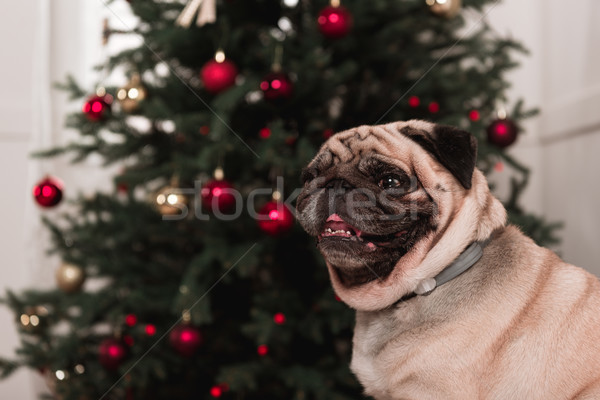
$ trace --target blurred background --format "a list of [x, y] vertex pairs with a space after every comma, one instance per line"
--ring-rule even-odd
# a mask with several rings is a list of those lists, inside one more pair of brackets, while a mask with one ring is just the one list
[[[555, 0], [504, 0], [488, 13], [489, 22], [499, 33], [513, 36], [530, 50], [530, 56], [518, 56], [522, 66], [509, 74], [513, 86], [508, 97], [523, 97], [529, 105], [540, 107], [542, 113], [524, 123], [526, 132], [509, 151], [533, 171], [521, 206], [552, 221], [561, 221], [565, 224], [559, 235], [563, 241], [556, 249], [565, 260], [600, 275], [600, 247], [595, 243], [600, 236], [600, 188], [598, 183], [600, 138], [600, 26], [600, 2], [593, 0], [577, 0], [570, 2]], [[101, 187], [111, 185], [109, 177], [114, 171], [99, 168], [93, 158], [84, 164], [72, 168], [62, 159], [31, 162], [28, 156], [34, 147], [54, 145], [73, 133], [63, 128], [65, 114], [80, 106], [67, 102], [67, 94], [52, 89], [52, 83], [61, 80], [70, 72], [83, 85], [92, 86], [98, 76], [91, 67], [99, 63], [113, 50], [125, 47], [139, 39], [124, 36], [112, 38], [108, 47], [101, 44], [102, 19], [110, 15], [101, 1], [54, 0], [50, 2], [40, 0], [14, 3], [0, 15], [0, 41], [4, 56], [0, 84], [0, 176], [5, 185], [1, 212], [0, 243], [4, 260], [0, 275], [1, 291], [9, 287], [16, 290], [31, 286], [44, 287], [52, 283], [53, 270], [34, 262], [45, 257], [42, 244], [46, 240], [30, 190], [45, 169], [70, 182], [70, 190], [94, 191]], [[32, 400], [43, 383], [27, 371], [20, 371], [9, 380], [0, 382], [0, 396], [6, 399]], [[10, 356], [18, 342], [13, 315], [3, 306], [0, 311], [0, 356]], [[116, 1], [112, 7], [122, 16], [127, 16], [128, 4]], [[505, 183], [498, 177], [498, 188], [501, 195]], [[41, 109], [50, 110], [50, 115], [40, 115]]]

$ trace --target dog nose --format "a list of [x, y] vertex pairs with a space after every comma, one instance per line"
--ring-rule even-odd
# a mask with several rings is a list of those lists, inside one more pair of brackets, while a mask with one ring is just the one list
[[326, 188], [331, 189], [332, 189], [337, 192], [340, 191], [345, 191], [346, 189], [350, 189], [354, 187], [350, 184], [350, 183], [343, 179], [336, 179], [329, 181], [326, 186]]

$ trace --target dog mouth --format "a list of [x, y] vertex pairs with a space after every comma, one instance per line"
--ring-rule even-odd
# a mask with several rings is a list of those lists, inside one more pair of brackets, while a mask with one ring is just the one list
[[391, 274], [398, 259], [407, 253], [409, 247], [408, 230], [401, 230], [390, 234], [380, 235], [374, 235], [361, 230], [345, 221], [338, 214], [332, 214], [327, 219], [317, 239], [317, 245], [335, 272], [341, 283], [348, 287], [362, 285], [372, 281], [384, 279]]
[[318, 236], [318, 242], [331, 239], [336, 240], [347, 240], [365, 244], [368, 248], [373, 250], [377, 247], [396, 247], [396, 245], [400, 245], [408, 232], [407, 230], [403, 230], [389, 234], [383, 235], [375, 235], [364, 232], [346, 222], [337, 214], [332, 214], [327, 219], [322, 231]]

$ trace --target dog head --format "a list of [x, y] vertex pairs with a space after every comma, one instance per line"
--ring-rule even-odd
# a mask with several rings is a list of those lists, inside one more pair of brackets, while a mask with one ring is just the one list
[[302, 173], [304, 186], [297, 202], [298, 220], [305, 230], [317, 239], [317, 245], [326, 262], [334, 289], [340, 298], [353, 308], [361, 310], [378, 310], [389, 306], [406, 294], [412, 292], [423, 279], [434, 277], [457, 257], [471, 241], [486, 239], [497, 228], [505, 224], [506, 214], [502, 204], [490, 194], [485, 177], [476, 167], [476, 139], [467, 132], [451, 127], [415, 120], [376, 126], [363, 126], [336, 134], [327, 141]]

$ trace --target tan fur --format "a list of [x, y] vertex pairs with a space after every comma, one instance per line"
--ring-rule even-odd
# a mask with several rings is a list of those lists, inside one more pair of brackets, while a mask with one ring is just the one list
[[498, 234], [485, 249], [483, 258], [471, 269], [451, 282], [438, 288], [429, 296], [416, 298], [396, 307], [374, 312], [357, 311], [352, 368], [367, 392], [378, 400], [391, 399], [499, 399], [600, 399], [600, 285], [597, 278], [576, 267], [566, 264], [550, 251], [537, 246], [514, 227], [509, 226]]
[[[398, 133], [399, 128], [408, 125], [430, 132], [432, 125], [421, 121], [409, 121], [374, 127], [362, 127], [336, 135], [323, 145], [342, 160], [358, 150], [374, 150], [387, 160], [415, 173], [439, 208], [436, 231], [419, 242], [396, 266], [388, 278], [353, 287], [344, 287], [330, 267], [330, 275], [335, 291], [343, 301], [358, 310], [351, 367], [369, 395], [378, 400], [450, 400], [454, 399], [521, 400], [600, 399], [600, 284], [597, 278], [581, 269], [565, 263], [550, 251], [538, 246], [513, 226], [505, 226], [506, 213], [500, 202], [491, 195], [484, 175], [476, 169], [470, 190], [464, 189], [452, 175], [418, 144]], [[471, 269], [425, 296], [421, 296], [393, 305], [403, 295], [412, 291], [422, 279], [433, 277], [453, 261], [470, 242], [485, 239], [492, 236], [481, 259]], [[339, 140], [352, 137], [357, 131], [361, 139], [350, 143], [351, 151]]]

